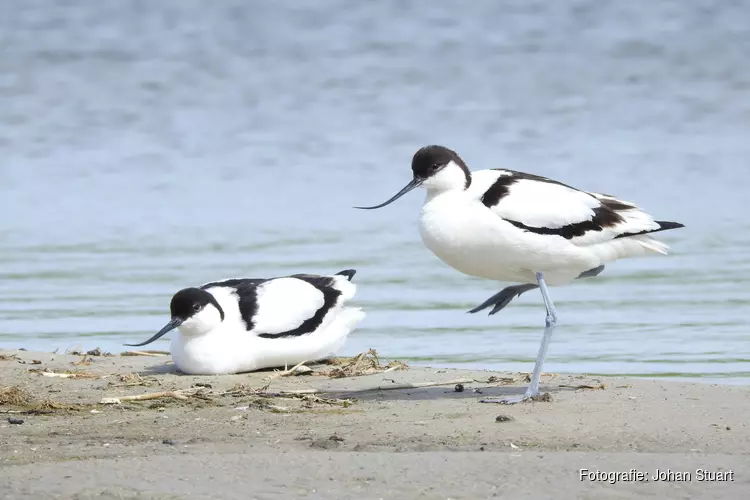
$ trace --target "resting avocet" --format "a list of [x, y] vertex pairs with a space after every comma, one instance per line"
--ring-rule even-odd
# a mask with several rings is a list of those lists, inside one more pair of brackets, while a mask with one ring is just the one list
[[356, 208], [375, 209], [388, 205], [416, 187], [423, 186], [428, 191], [420, 216], [420, 231], [423, 242], [442, 261], [464, 274], [494, 280], [520, 283], [504, 289], [469, 312], [476, 312], [492, 306], [490, 314], [495, 314], [521, 293], [539, 287], [546, 307], [546, 326], [529, 386], [523, 396], [482, 402], [514, 403], [538, 396], [540, 376], [549, 341], [558, 319], [546, 285], [564, 285], [577, 278], [592, 277], [602, 272], [605, 264], [624, 258], [654, 254], [667, 254], [668, 246], [652, 238], [649, 233], [683, 227], [680, 223], [655, 220], [635, 205], [606, 194], [585, 192], [548, 178], [505, 169], [494, 169], [471, 172], [457, 153], [445, 147], [433, 145], [419, 149], [412, 158], [413, 179], [391, 199], [377, 206]]
[[350, 282], [356, 271], [346, 270], [330, 276], [300, 274], [268, 279], [232, 279], [207, 283], [196, 288], [188, 288], [178, 291], [171, 300], [171, 320], [155, 335], [143, 343], [126, 345], [141, 346], [151, 343], [177, 327], [179, 333], [171, 342], [171, 356], [178, 370], [190, 374], [222, 374], [246, 372], [266, 368], [294, 365], [303, 361], [315, 361], [334, 355], [343, 345], [348, 335], [365, 315], [360, 308], [344, 307], [344, 303], [355, 295], [356, 285]]

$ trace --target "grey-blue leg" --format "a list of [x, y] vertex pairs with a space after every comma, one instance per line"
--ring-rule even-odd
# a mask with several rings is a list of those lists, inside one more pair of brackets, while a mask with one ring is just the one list
[[529, 385], [524, 395], [500, 399], [490, 399], [480, 400], [484, 403], [491, 403], [512, 404], [527, 400], [539, 394], [539, 386], [543, 363], [545, 358], [550, 340], [557, 321], [557, 317], [554, 305], [550, 299], [548, 290], [542, 273], [535, 273], [538, 283], [546, 308], [546, 317], [544, 334], [541, 342]]

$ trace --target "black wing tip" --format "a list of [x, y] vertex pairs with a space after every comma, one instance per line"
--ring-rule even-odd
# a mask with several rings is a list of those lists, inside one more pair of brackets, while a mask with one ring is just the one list
[[653, 221], [659, 225], [659, 229], [646, 230], [634, 233], [625, 233], [615, 236], [615, 238], [622, 238], [641, 235], [654, 233], [663, 231], [668, 230], [681, 228], [686, 227], [682, 223], [667, 221]]
[[659, 230], [665, 230], [681, 228], [685, 227], [684, 224], [678, 222], [666, 221], [654, 221], [660, 226]]
[[353, 278], [357, 271], [353, 269], [346, 269], [348, 270], [343, 270], [335, 274], [337, 275], [344, 276], [346, 277], [348, 281], [352, 281]]

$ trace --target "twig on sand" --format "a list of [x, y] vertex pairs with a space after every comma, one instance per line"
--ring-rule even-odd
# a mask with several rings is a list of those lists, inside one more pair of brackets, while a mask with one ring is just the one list
[[[432, 381], [409, 383], [394, 384], [380, 385], [359, 390], [353, 390], [352, 393], [359, 393], [375, 391], [414, 389], [440, 386], [473, 383], [477, 380], [470, 378], [463, 378], [446, 381]], [[299, 395], [310, 394], [333, 393], [343, 392], [337, 391], [313, 389], [305, 389], [303, 390], [295, 390], [279, 391], [275, 394], [284, 395]]]
[[472, 378], [462, 378], [448, 381], [431, 381], [410, 383], [394, 384], [379, 386], [365, 389], [369, 391], [376, 390], [388, 390], [411, 389], [449, 385], [473, 383], [477, 381]]
[[128, 396], [112, 397], [106, 397], [101, 399], [100, 404], [118, 404], [124, 401], [141, 401], [165, 398], [172, 398], [180, 400], [187, 400], [189, 396], [195, 395], [200, 389], [183, 389], [185, 390], [165, 391]]
[[607, 388], [603, 383], [595, 386], [586, 384], [579, 385], [575, 385], [561, 384], [557, 387], [564, 388], [570, 388], [576, 390], [603, 390]]
[[76, 378], [78, 374], [72, 373], [68, 373], [46, 372], [40, 372], [40, 375], [52, 378]]
[[83, 354], [83, 356], [81, 360], [75, 362], [71, 362], [72, 365], [76, 366], [87, 365], [85, 366], [91, 365], [93, 361], [90, 359], [88, 354]]
[[86, 372], [57, 372], [41, 370], [28, 370], [33, 373], [37, 373], [43, 376], [53, 378], [67, 378], [90, 379], [101, 379], [109, 377], [109, 375], [98, 375]]
[[304, 366], [308, 361], [305, 360], [297, 364], [291, 368], [286, 370], [281, 371], [277, 371], [272, 374], [268, 377], [270, 381], [271, 380], [281, 377], [285, 377], [297, 374], [308, 374], [313, 371], [308, 367]]
[[119, 354], [122, 356], [150, 356], [154, 357], [169, 356], [170, 352], [166, 351], [150, 350], [143, 351], [125, 351]]
[[275, 396], [276, 395], [280, 396], [291, 395], [306, 395], [319, 394], [324, 393], [329, 391], [322, 390], [318, 389], [302, 389], [300, 390], [286, 390], [271, 392], [260, 392], [258, 394]]

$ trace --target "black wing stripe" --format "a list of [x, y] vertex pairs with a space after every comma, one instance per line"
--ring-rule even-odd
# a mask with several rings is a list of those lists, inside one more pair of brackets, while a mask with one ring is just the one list
[[238, 306], [241, 317], [245, 325], [246, 331], [251, 331], [254, 327], [254, 318], [258, 312], [257, 291], [258, 286], [270, 280], [267, 279], [248, 279], [230, 279], [222, 281], [213, 282], [202, 285], [200, 289], [206, 289], [214, 287], [227, 287], [234, 288], [238, 299]]
[[[342, 292], [332, 287], [335, 281], [332, 277], [302, 274], [296, 274], [288, 277], [302, 280], [312, 285], [323, 294], [324, 300], [322, 307], [317, 310], [314, 315], [306, 320], [298, 327], [292, 330], [275, 334], [264, 333], [257, 335], [262, 338], [284, 338], [295, 337], [309, 334], [316, 330], [322, 323], [326, 315], [336, 304]], [[239, 311], [247, 331], [251, 331], [255, 326], [254, 319], [258, 312], [258, 297], [257, 290], [259, 286], [266, 282], [270, 279], [230, 279], [222, 281], [213, 282], [202, 285], [200, 289], [206, 289], [214, 287], [230, 287], [235, 289], [237, 294]], [[351, 281], [356, 271], [352, 270], [344, 270], [337, 274], [345, 276]]]
[[582, 236], [591, 231], [600, 232], [605, 228], [610, 228], [624, 221], [623, 217], [613, 210], [606, 206], [601, 206], [593, 209], [594, 215], [590, 220], [563, 226], [559, 228], [535, 227], [526, 225], [520, 222], [507, 219], [505, 220], [520, 229], [537, 234], [546, 235], [554, 235], [569, 239]]
[[[339, 296], [342, 295], [340, 291], [330, 287], [326, 287], [321, 290], [324, 297], [324, 303], [322, 307], [318, 309], [312, 317], [306, 320], [298, 327], [292, 330], [275, 334], [259, 334], [258, 337], [270, 339], [295, 337], [309, 334], [316, 330], [321, 325], [326, 314], [335, 306]], [[321, 279], [317, 277], [298, 278], [309, 282], [312, 279]], [[331, 278], [322, 278], [329, 280]]]
[[498, 178], [485, 192], [481, 198], [482, 203], [489, 208], [491, 208], [498, 204], [501, 199], [508, 195], [510, 186], [521, 180], [526, 180], [551, 184], [556, 184], [575, 191], [581, 191], [573, 187], [558, 181], [541, 176], [507, 169], [491, 169], [503, 172], [508, 172], [511, 174], [501, 174]]
[[489, 208], [491, 208], [499, 203], [501, 199], [508, 195], [510, 186], [518, 180], [512, 175], [501, 175], [484, 193], [481, 198], [482, 203]]

